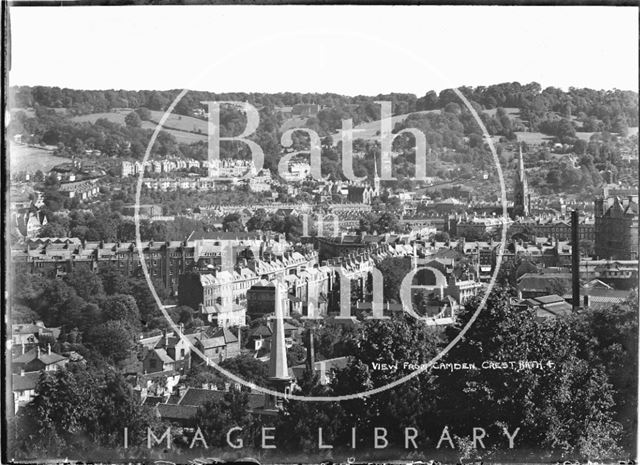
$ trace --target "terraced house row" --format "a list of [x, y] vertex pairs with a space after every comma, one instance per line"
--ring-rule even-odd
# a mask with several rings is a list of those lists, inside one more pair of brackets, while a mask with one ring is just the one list
[[[142, 249], [138, 250], [135, 242], [84, 242], [77, 238], [44, 238], [28, 239], [23, 243], [12, 246], [11, 258], [17, 272], [21, 270], [53, 276], [60, 276], [79, 268], [94, 271], [105, 268], [114, 267], [127, 276], [141, 275], [140, 259], [143, 258], [154, 281], [174, 293], [178, 290], [179, 276], [193, 269], [202, 270], [217, 269], [221, 271], [232, 271], [240, 259], [266, 258], [279, 257], [292, 250], [293, 246], [285, 240], [284, 235], [277, 234], [227, 233], [217, 233], [205, 238], [177, 241], [157, 242], [151, 241], [143, 243]], [[294, 261], [289, 260], [284, 267], [288, 270], [317, 262], [317, 254], [311, 250], [306, 250]]]

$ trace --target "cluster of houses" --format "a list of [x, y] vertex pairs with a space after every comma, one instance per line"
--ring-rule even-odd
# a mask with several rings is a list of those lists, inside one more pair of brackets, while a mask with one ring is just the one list
[[50, 372], [64, 368], [72, 357], [77, 360], [82, 359], [76, 352], [65, 356], [51, 351], [51, 343], [55, 343], [61, 332], [60, 328], [47, 328], [41, 320], [26, 324], [11, 324], [11, 372], [14, 412], [27, 403], [35, 396], [35, 389], [42, 371]]

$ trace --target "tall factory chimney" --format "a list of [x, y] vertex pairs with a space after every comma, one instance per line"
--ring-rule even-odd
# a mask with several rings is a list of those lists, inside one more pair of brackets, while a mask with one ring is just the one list
[[580, 259], [579, 236], [578, 232], [579, 228], [579, 210], [573, 210], [571, 214], [571, 227], [572, 249], [572, 305], [574, 311], [580, 308], [580, 276], [579, 267]]
[[307, 370], [311, 373], [313, 373], [315, 360], [314, 335], [314, 331], [310, 328], [307, 328], [305, 336], [306, 336], [305, 340], [306, 350], [307, 348], [306, 366]]

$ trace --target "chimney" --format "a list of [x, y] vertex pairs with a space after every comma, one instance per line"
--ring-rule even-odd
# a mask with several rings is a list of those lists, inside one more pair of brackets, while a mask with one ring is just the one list
[[274, 280], [275, 290], [275, 301], [274, 316], [272, 326], [272, 334], [269, 367], [269, 379], [273, 385], [280, 385], [282, 388], [284, 384], [288, 384], [290, 378], [288, 373], [287, 356], [285, 344], [285, 339], [283, 323], [284, 311], [282, 307], [282, 289], [280, 283]]
[[21, 368], [20, 371], [20, 376], [24, 376], [25, 375], [25, 371], [24, 368]]
[[24, 355], [25, 351], [25, 345], [23, 341], [21, 344], [21, 354]]
[[572, 302], [573, 310], [577, 310], [580, 306], [580, 293], [579, 270], [579, 262], [580, 258], [578, 229], [579, 227], [579, 214], [578, 210], [573, 210], [571, 214], [571, 224], [572, 246]]
[[583, 305], [585, 308], [589, 307], [590, 303], [590, 300], [589, 295], [584, 295], [583, 300]]
[[39, 359], [41, 355], [40, 347], [38, 344], [37, 349], [37, 358]]
[[311, 374], [313, 371], [315, 359], [314, 338], [312, 329], [307, 329], [306, 340], [307, 357], [306, 361], [307, 369]]
[[47, 345], [47, 349], [48, 355], [51, 355], [51, 345], [49, 342]]

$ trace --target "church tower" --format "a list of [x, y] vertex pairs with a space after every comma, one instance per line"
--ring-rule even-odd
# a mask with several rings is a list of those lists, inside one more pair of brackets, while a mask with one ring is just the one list
[[514, 197], [513, 216], [519, 216], [524, 217], [529, 216], [529, 196], [528, 185], [525, 172], [524, 163], [521, 144], [519, 144], [519, 149], [518, 170], [517, 170], [514, 182]]
[[[274, 281], [275, 293], [275, 303], [274, 316], [271, 323], [271, 331], [272, 329], [268, 379], [268, 387], [272, 390], [285, 393], [290, 389], [292, 381], [288, 372], [287, 355], [285, 342], [284, 325], [284, 312], [282, 306], [283, 297], [282, 286], [277, 280]], [[282, 404], [282, 398], [267, 394], [265, 408], [269, 410], [275, 410], [280, 408]]]
[[374, 192], [374, 196], [379, 196], [381, 192], [380, 179], [378, 175], [377, 163], [377, 159], [374, 154], [374, 173], [373, 182]]

